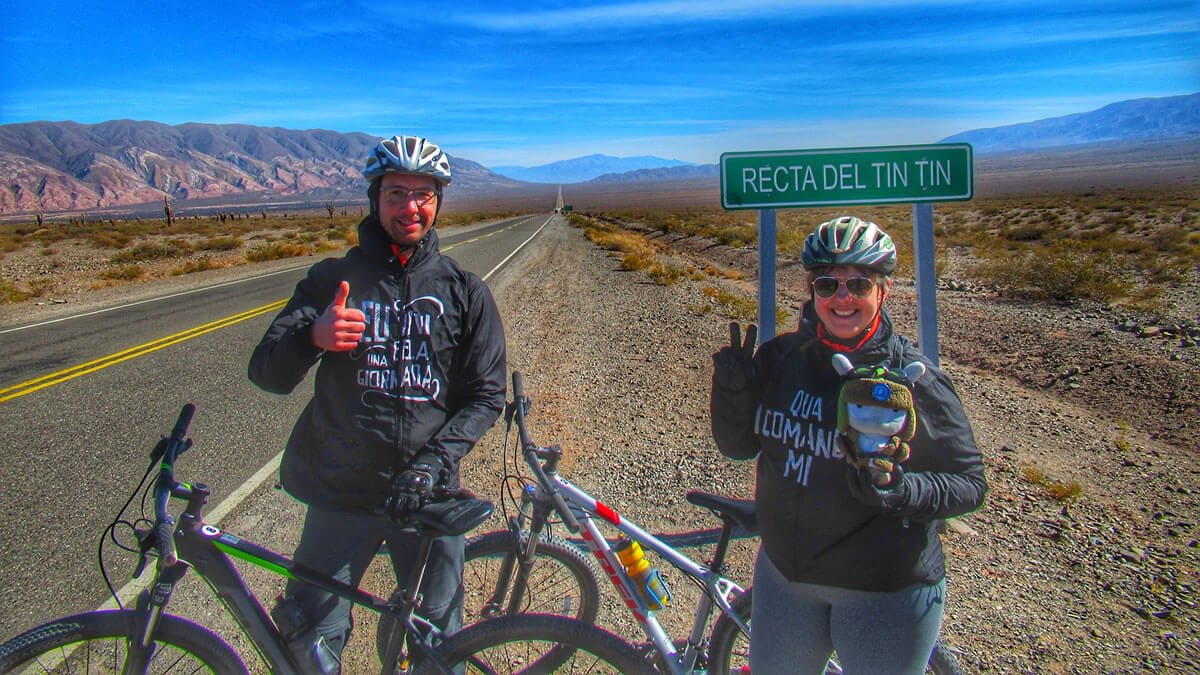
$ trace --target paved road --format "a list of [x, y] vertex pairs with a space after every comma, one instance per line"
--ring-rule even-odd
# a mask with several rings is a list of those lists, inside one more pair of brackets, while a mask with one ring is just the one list
[[[96, 547], [101, 534], [130, 494], [145, 469], [151, 447], [169, 429], [183, 403], [192, 402], [198, 407], [190, 432], [196, 446], [179, 463], [180, 479], [211, 484], [216, 506], [276, 456], [307, 397], [303, 383], [292, 396], [278, 397], [255, 389], [244, 375], [250, 352], [305, 270], [308, 265], [38, 325], [0, 327], [0, 453], [0, 640], [57, 615], [95, 609], [109, 597], [98, 571]], [[447, 231], [441, 249], [484, 278], [503, 264], [521, 264], [515, 252], [549, 220], [547, 213], [513, 219], [465, 232]], [[113, 584], [119, 588], [128, 582], [132, 567], [129, 554], [106, 555]]]

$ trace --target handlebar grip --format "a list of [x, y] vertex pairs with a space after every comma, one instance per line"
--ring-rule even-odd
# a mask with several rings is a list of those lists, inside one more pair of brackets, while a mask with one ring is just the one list
[[519, 401], [524, 398], [523, 383], [523, 375], [518, 371], [514, 371], [512, 375], [514, 400]]
[[154, 533], [156, 545], [160, 553], [160, 558], [165, 566], [174, 566], [178, 561], [173, 539], [175, 524], [174, 518], [167, 516], [159, 521], [155, 524]]
[[170, 436], [174, 440], [182, 440], [186, 433], [196, 409], [195, 405], [191, 403], [187, 403], [182, 408]]

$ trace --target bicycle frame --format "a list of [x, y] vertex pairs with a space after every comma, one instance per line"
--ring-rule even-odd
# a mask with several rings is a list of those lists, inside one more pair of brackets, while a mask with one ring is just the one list
[[[588, 548], [596, 557], [629, 609], [672, 672], [683, 673], [692, 671], [699, 657], [705, 629], [714, 603], [748, 636], [751, 628], [731, 607], [730, 597], [742, 593], [745, 589], [720, 575], [723, 560], [731, 533], [731, 525], [726, 524], [712, 562], [706, 567], [697, 563], [563, 478], [557, 474], [557, 464], [562, 452], [559, 448], [541, 448], [531, 439], [525, 419], [531, 401], [524, 396], [523, 377], [518, 371], [512, 374], [514, 401], [509, 404], [506, 419], [517, 424], [521, 455], [538, 480], [532, 496], [535, 505], [529, 548], [523, 555], [522, 566], [526, 567], [532, 562], [534, 545], [550, 511], [557, 512], [571, 531], [581, 533]], [[594, 515], [661, 557], [676, 569], [696, 580], [705, 592], [697, 608], [692, 628], [682, 655], [638, 592], [632, 580], [597, 525]], [[541, 465], [542, 454], [548, 452], [545, 466]], [[522, 597], [518, 589], [513, 597]], [[509, 526], [516, 529], [520, 524], [514, 523]]]
[[[570, 512], [581, 536], [623, 599], [627, 607], [673, 672], [691, 672], [700, 656], [704, 632], [714, 604], [732, 619], [749, 636], [749, 627], [732, 609], [730, 600], [744, 591], [743, 587], [720, 575], [720, 568], [731, 533], [729, 527], [724, 530], [712, 562], [707, 566], [701, 565], [565, 479], [555, 471], [545, 472], [533, 453], [528, 453], [525, 458], [539, 478], [539, 484], [531, 496], [535, 503], [555, 504], [561, 515], [562, 509], [556, 495]], [[597, 523], [598, 518], [640, 544], [644, 550], [652, 551], [676, 569], [696, 580], [705, 591], [696, 610], [694, 622], [682, 655], [642, 597]], [[544, 519], [535, 515], [531, 528], [531, 541], [535, 541]]]
[[[439, 632], [434, 625], [414, 613], [417, 591], [432, 544], [432, 538], [424, 538], [417, 562], [401, 603], [397, 605], [320, 573], [292, 560], [204, 522], [200, 511], [209, 494], [207, 486], [177, 484], [171, 496], [188, 499], [188, 506], [173, 533], [178, 562], [167, 566], [160, 560], [154, 581], [138, 600], [138, 609], [147, 615], [142, 647], [148, 647], [158, 618], [164, 611], [176, 585], [191, 568], [201, 577], [248, 638], [258, 654], [273, 672], [283, 669], [298, 671], [284, 639], [255, 595], [246, 585], [230, 558], [237, 558], [284, 577], [306, 583], [377, 612], [394, 614], [425, 658], [431, 659], [446, 673], [449, 669], [433, 650], [431, 637]], [[389, 670], [387, 662], [399, 660], [404, 639], [392, 640], [392, 652], [385, 660], [385, 669]]]

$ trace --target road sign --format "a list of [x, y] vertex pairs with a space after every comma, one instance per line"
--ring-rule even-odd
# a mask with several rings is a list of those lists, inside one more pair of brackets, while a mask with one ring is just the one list
[[726, 209], [760, 209], [865, 204], [906, 203], [970, 200], [973, 195], [973, 149], [968, 143], [755, 152], [728, 152], [721, 155], [720, 162], [722, 206]]

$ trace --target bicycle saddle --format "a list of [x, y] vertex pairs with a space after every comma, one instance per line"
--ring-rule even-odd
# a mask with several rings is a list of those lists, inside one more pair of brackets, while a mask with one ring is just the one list
[[409, 516], [410, 522], [425, 533], [435, 536], [454, 536], [464, 534], [472, 530], [490, 517], [494, 510], [493, 502], [477, 498], [463, 498], [430, 502]]
[[736, 499], [699, 491], [689, 491], [686, 495], [687, 502], [711, 510], [724, 520], [730, 521], [750, 533], [758, 533], [755, 502], [751, 500]]

